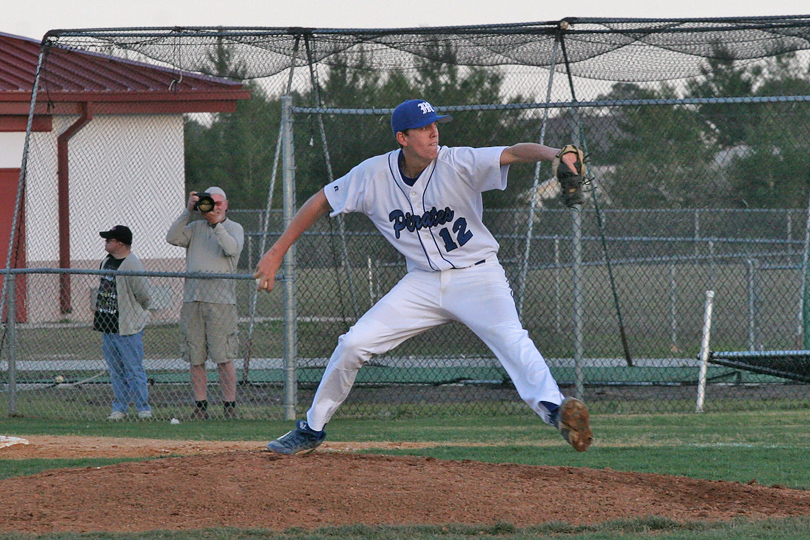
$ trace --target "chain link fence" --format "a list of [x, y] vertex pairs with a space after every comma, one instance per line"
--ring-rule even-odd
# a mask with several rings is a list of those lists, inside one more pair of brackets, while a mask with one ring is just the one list
[[[806, 211], [725, 211], [726, 219], [715, 221], [742, 233], [753, 219], [770, 233], [760, 238], [716, 236], [708, 224], [701, 235], [670, 236], [674, 229], [706, 221], [708, 211], [605, 211], [607, 237], [633, 364], [624, 358], [599, 234], [583, 234], [585, 278], [585, 396], [596, 409], [629, 412], [682, 412], [694, 409], [705, 290], [716, 290], [717, 302], [711, 341], [717, 350], [751, 351], [801, 348], [800, 299], [803, 241], [791, 238], [791, 224], [806, 220]], [[33, 417], [106, 418], [113, 398], [109, 374], [102, 355], [101, 335], [92, 329], [93, 306], [102, 270], [20, 270], [15, 270], [15, 299], [27, 289], [28, 321], [6, 326], [2, 380], [8, 392], [7, 412]], [[342, 414], [382, 417], [410, 414], [459, 414], [463, 412], [521, 413], [523, 407], [508, 377], [490, 351], [464, 326], [451, 324], [414, 338], [363, 368]], [[364, 221], [350, 216], [345, 225], [349, 264], [340, 264], [340, 237], [326, 219], [299, 240], [296, 274], [297, 306], [297, 410], [307, 407], [338, 336], [405, 274], [404, 262]], [[524, 285], [520, 285], [520, 258], [509, 256], [510, 250], [522, 253], [524, 238], [509, 230], [498, 232], [501, 254], [526, 326], [566, 394], [575, 392], [577, 374], [572, 355], [572, 269], [568, 210], [547, 210]], [[237, 281], [240, 353], [235, 360], [240, 418], [282, 418], [285, 413], [284, 298], [279, 292], [256, 294], [251, 273], [261, 251], [245, 247], [240, 265], [241, 274], [224, 277]], [[178, 324], [185, 272], [147, 272], [153, 297], [143, 343], [151, 404], [155, 419], [188, 418], [194, 408], [187, 361], [182, 359]], [[709, 367], [706, 408], [771, 406], [774, 402], [801, 404], [806, 398], [807, 385], [791, 380], [718, 365]], [[40, 318], [32, 309], [36, 302], [58, 304], [65, 274], [70, 277], [73, 305], [70, 314]], [[525, 220], [525, 210], [505, 209], [486, 214], [493, 230]], [[218, 370], [209, 362], [211, 418], [221, 418]], [[648, 231], [667, 223], [658, 237], [625, 234], [623, 225]], [[230, 218], [249, 222], [263, 213], [239, 211]], [[246, 230], [247, 244], [259, 242], [259, 232]], [[583, 223], [594, 223], [593, 212], [584, 211]]]
[[[572, 211], [561, 205], [549, 165], [511, 167], [507, 191], [484, 194], [485, 224], [494, 232], [524, 325], [566, 394], [581, 394], [596, 412], [686, 412], [695, 410], [705, 292], [716, 292], [711, 348], [727, 352], [808, 349], [805, 311], [810, 90], [806, 83], [809, 22], [800, 17], [764, 20], [600, 21], [447, 29], [340, 31], [208, 29], [61, 31], [45, 37], [40, 58], [40, 95], [31, 116], [51, 115], [52, 130], [29, 130], [7, 264], [4, 303], [7, 314], [0, 381], [8, 396], [0, 411], [32, 417], [103, 419], [109, 414], [112, 392], [98, 333], [90, 328], [103, 248], [97, 233], [121, 222], [134, 230], [133, 250], [145, 264], [153, 298], [143, 346], [154, 419], [187, 418], [193, 407], [188, 364], [182, 359], [178, 324], [185, 273], [185, 252], [165, 243], [166, 230], [182, 209], [189, 191], [219, 185], [229, 193], [229, 217], [245, 228], [245, 243], [236, 274], [217, 277], [236, 281], [239, 337], [237, 400], [241, 418], [288, 418], [305, 411], [338, 338], [406, 273], [404, 261], [363, 216], [320, 220], [296, 244], [295, 265], [285, 270], [272, 294], [256, 294], [251, 270], [301, 201], [366, 158], [392, 149], [389, 113], [402, 100], [421, 95], [455, 119], [441, 128], [442, 145], [487, 146], [533, 141], [558, 146], [573, 141], [588, 149], [589, 165], [586, 204]], [[527, 412], [502, 367], [487, 348], [465, 327], [451, 323], [416, 337], [365, 365], [339, 414], [383, 418], [407, 415]], [[708, 368], [705, 410], [805, 406], [809, 388], [802, 380], [712, 363]], [[64, 54], [113, 59], [127, 67], [115, 75], [142, 89], [143, 104], [119, 111], [99, 104], [111, 97], [80, 73], [70, 81], [96, 91], [79, 107], [63, 79]], [[221, 402], [217, 368], [208, 363], [209, 401]], [[70, 134], [67, 178], [57, 155], [64, 133]], [[282, 95], [291, 101], [288, 131], [282, 130]], [[234, 109], [213, 102], [228, 95]]]

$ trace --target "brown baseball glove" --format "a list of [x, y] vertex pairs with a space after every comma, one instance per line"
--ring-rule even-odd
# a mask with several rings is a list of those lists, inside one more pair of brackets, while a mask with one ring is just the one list
[[[583, 151], [574, 145], [565, 145], [557, 154], [552, 162], [552, 172], [560, 184], [564, 204], [569, 207], [583, 204], [584, 198], [582, 187], [583, 181], [585, 174], [585, 160]], [[575, 155], [575, 160], [570, 165], [562, 158], [569, 154]], [[572, 171], [570, 167], [576, 168], [576, 172]]]

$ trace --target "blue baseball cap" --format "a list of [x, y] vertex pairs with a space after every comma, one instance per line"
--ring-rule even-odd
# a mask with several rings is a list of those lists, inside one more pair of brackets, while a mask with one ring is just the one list
[[395, 137], [398, 132], [410, 129], [420, 128], [436, 122], [441, 123], [446, 123], [452, 121], [452, 116], [446, 115], [438, 115], [432, 105], [426, 101], [418, 99], [412, 99], [404, 102], [397, 106], [392, 115], [391, 120], [391, 126]]

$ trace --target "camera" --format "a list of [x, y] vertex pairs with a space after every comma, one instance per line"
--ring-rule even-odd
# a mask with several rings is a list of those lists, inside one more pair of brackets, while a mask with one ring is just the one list
[[209, 193], [205, 192], [201, 192], [196, 194], [198, 196], [198, 200], [195, 205], [194, 209], [198, 210], [203, 213], [211, 212], [215, 206], [215, 202], [213, 198]]

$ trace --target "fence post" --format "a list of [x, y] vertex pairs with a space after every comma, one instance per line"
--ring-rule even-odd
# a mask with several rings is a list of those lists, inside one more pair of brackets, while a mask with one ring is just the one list
[[713, 289], [706, 292], [706, 299], [704, 315], [703, 330], [700, 355], [700, 362], [701, 360], [699, 379], [696, 409], [696, 413], [703, 413], [704, 407], [708, 362], [710, 343], [710, 336], [714, 294]]
[[[296, 260], [295, 255], [296, 251], [294, 244], [286, 253], [283, 264], [285, 281], [284, 294], [284, 368], [285, 380], [284, 415], [286, 420], [296, 420], [297, 390], [297, 373], [296, 369], [297, 351], [297, 317], [295, 271]], [[288, 227], [295, 213], [295, 170], [293, 150], [293, 121], [291, 112], [292, 96], [286, 95], [281, 97], [282, 111], [282, 148], [284, 229]]]
[[670, 262], [670, 314], [671, 346], [670, 348], [671, 352], [675, 353], [679, 351], [677, 344], [678, 339], [677, 332], [678, 328], [677, 321], [677, 278], [676, 274], [677, 270], [675, 262]]
[[810, 224], [810, 202], [809, 200], [807, 211], [805, 227], [804, 247], [802, 261], [801, 291], [800, 300], [800, 327], [802, 343], [802, 348], [806, 350], [810, 348], [810, 263]]
[[9, 299], [7, 306], [8, 370], [8, 416], [17, 416], [16, 371], [16, 297], [15, 286], [16, 275], [9, 273], [5, 275], [5, 279], [8, 283], [6, 291]]
[[574, 337], [575, 383], [575, 398], [584, 399], [584, 376], [583, 369], [584, 347], [584, 306], [583, 283], [581, 205], [576, 205], [571, 208], [571, 213], [573, 220], [573, 285]]
[[560, 279], [561, 275], [560, 264], [560, 240], [559, 236], [555, 235], [554, 242], [554, 285], [555, 307], [555, 311], [556, 331], [561, 332], [561, 288]]
[[748, 318], [748, 351], [754, 351], [760, 349], [757, 343], [758, 325], [757, 319], [758, 317], [758, 272], [757, 274], [758, 263], [758, 259], [746, 259], [747, 273], [747, 294], [748, 300], [747, 304]]

